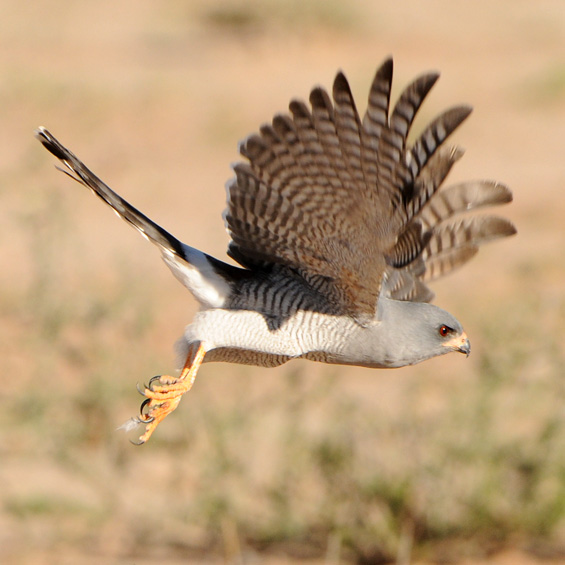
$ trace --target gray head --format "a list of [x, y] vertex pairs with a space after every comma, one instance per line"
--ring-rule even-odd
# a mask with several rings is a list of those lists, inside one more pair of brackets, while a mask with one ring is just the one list
[[389, 300], [384, 310], [383, 325], [388, 328], [387, 335], [397, 358], [398, 366], [414, 364], [427, 359], [454, 351], [463, 353], [468, 356], [470, 352], [470, 343], [459, 321], [448, 312], [432, 304]]
[[379, 322], [361, 329], [358, 334], [348, 345], [344, 356], [357, 359], [357, 364], [373, 367], [398, 367], [415, 364], [427, 359], [455, 351], [470, 355], [470, 343], [459, 321], [445, 310], [431, 304], [392, 300], [381, 297], [379, 310], [380, 318]]

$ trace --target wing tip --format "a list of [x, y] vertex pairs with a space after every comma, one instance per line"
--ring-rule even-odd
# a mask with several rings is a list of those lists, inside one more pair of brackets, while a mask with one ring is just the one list
[[497, 191], [497, 198], [496, 203], [502, 204], [511, 203], [513, 200], [513, 194], [510, 188], [505, 184], [498, 181], [493, 181], [493, 189]]
[[335, 77], [333, 85], [333, 89], [334, 93], [337, 92], [346, 91], [348, 92], [350, 90], [348, 81], [342, 69], [339, 69]]
[[394, 65], [393, 57], [390, 53], [383, 61], [377, 70], [376, 74], [383, 76], [389, 77], [391, 80], [393, 75]]

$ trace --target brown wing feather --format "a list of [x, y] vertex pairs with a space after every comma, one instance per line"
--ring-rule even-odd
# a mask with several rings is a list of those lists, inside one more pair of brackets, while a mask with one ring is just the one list
[[405, 161], [407, 140], [414, 118], [429, 92], [439, 77], [438, 73], [428, 73], [417, 78], [402, 92], [392, 112], [389, 125], [385, 129], [380, 141], [378, 152], [379, 172], [378, 182], [385, 186], [389, 185], [388, 190], [394, 199], [396, 208], [400, 210], [401, 199], [406, 203], [411, 197], [413, 181], [416, 175], [416, 171], [408, 169]]
[[[241, 153], [250, 160], [248, 165], [235, 165], [236, 180], [229, 185], [226, 219], [232, 239], [229, 250], [230, 255], [245, 266], [252, 266], [261, 263], [281, 263], [300, 271], [306, 279], [322, 276], [335, 282], [330, 298], [339, 302], [342, 309], [354, 315], [361, 313], [373, 314], [377, 296], [374, 289], [379, 289], [384, 269], [383, 251], [379, 246], [382, 240], [374, 236], [374, 226], [378, 219], [379, 206], [367, 206], [374, 192], [364, 181], [363, 167], [367, 160], [362, 151], [362, 127], [345, 77], [339, 73], [334, 84], [335, 110], [327, 93], [321, 88], [314, 89], [310, 95], [311, 111], [302, 103], [294, 102], [290, 105], [292, 116], [275, 116], [272, 126], [262, 126], [259, 136], [253, 135], [243, 144]], [[264, 216], [254, 221], [253, 215], [258, 212]]]
[[[389, 118], [392, 60], [388, 58], [377, 71], [370, 90], [368, 106], [362, 121], [359, 116], [347, 81], [342, 72], [337, 74], [330, 97], [322, 87], [314, 88], [309, 96], [310, 107], [299, 101], [291, 101], [289, 114], [280, 114], [242, 144], [241, 153], [248, 161], [234, 166], [235, 178], [228, 186], [228, 203], [225, 218], [232, 239], [228, 252], [235, 260], [250, 268], [272, 264], [286, 265], [316, 285], [337, 310], [351, 315], [362, 321], [374, 315], [383, 280], [387, 294], [401, 299], [430, 300], [431, 293], [424, 283], [434, 273], [446, 272], [467, 258], [482, 241], [496, 235], [508, 235], [511, 228], [470, 222], [449, 223], [454, 215], [471, 207], [501, 203], [501, 194], [487, 196], [490, 189], [468, 184], [438, 193], [439, 187], [462, 151], [441, 147], [445, 140], [470, 113], [470, 107], [460, 106], [444, 112], [424, 129], [412, 147], [408, 147], [407, 138], [417, 111], [439, 76], [431, 72], [416, 79], [403, 91]], [[439, 245], [446, 237], [453, 242], [439, 250]]]
[[433, 294], [424, 283], [432, 281], [449, 273], [464, 264], [477, 254], [480, 245], [502, 237], [510, 236], [516, 233], [515, 227], [506, 219], [490, 215], [478, 215], [465, 217], [464, 214], [482, 207], [504, 204], [512, 201], [512, 194], [506, 186], [492, 181], [469, 181], [452, 186], [435, 193], [410, 225], [420, 224], [423, 231], [430, 234], [430, 238], [421, 255], [414, 261], [403, 268], [397, 269], [388, 267], [386, 289], [391, 297], [403, 300], [431, 301]]
[[502, 237], [506, 237], [516, 233], [516, 229], [508, 220], [494, 216], [477, 216], [468, 218], [448, 220], [434, 229], [433, 234], [427, 247], [424, 252], [423, 257], [426, 268], [426, 274], [421, 278], [425, 281], [430, 281], [445, 275], [466, 262], [473, 256], [480, 245]]

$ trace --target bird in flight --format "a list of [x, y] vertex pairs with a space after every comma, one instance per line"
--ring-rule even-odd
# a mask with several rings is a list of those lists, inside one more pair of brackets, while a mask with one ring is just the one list
[[192, 386], [202, 362], [226, 362], [273, 367], [299, 357], [320, 362], [388, 369], [413, 364], [454, 351], [470, 354], [470, 342], [458, 319], [431, 303], [434, 296], [427, 284], [469, 261], [483, 243], [516, 233], [513, 223], [498, 216], [467, 214], [474, 209], [511, 202], [513, 194], [501, 183], [485, 180], [463, 182], [440, 190], [442, 183], [463, 151], [444, 142], [471, 112], [470, 106], [456, 106], [441, 113], [410, 144], [407, 139], [417, 111], [439, 76], [432, 72], [419, 76], [405, 88], [394, 106], [389, 105], [394, 65], [390, 57], [378, 68], [370, 88], [367, 108], [362, 119], [358, 114], [347, 79], [341, 71], [335, 77], [331, 96], [321, 86], [312, 89], [308, 104], [293, 99], [287, 113], [280, 113], [239, 145], [243, 160], [234, 166], [235, 177], [227, 184], [227, 208], [223, 216], [231, 239], [227, 253], [239, 266], [228, 264], [179, 241], [114, 192], [42, 126], [35, 132], [38, 139], [64, 166], [63, 171], [96, 194], [159, 249], [167, 267], [198, 301], [200, 309], [178, 343], [185, 362], [179, 376], [154, 376], [140, 392], [146, 397], [134, 423], [146, 426], [137, 443], [145, 443], [162, 420], [178, 406], [181, 398]]

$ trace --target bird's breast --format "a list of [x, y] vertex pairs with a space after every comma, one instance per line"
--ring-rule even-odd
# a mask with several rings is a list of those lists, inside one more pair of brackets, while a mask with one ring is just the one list
[[352, 336], [359, 329], [359, 325], [348, 316], [336, 316], [309, 311], [299, 311], [285, 319], [276, 321], [256, 311], [242, 310], [211, 309], [199, 312], [195, 317], [192, 324], [186, 328], [184, 337], [187, 342], [203, 341], [208, 349], [221, 348], [235, 348], [276, 355], [299, 357], [314, 351], [322, 351], [332, 356], [341, 356]]

